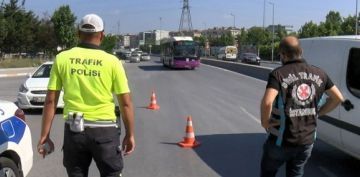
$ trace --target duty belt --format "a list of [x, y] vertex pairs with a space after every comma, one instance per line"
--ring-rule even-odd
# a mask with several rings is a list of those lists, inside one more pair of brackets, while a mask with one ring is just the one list
[[[118, 125], [116, 122], [110, 121], [90, 121], [84, 120], [84, 127], [90, 128], [103, 127], [116, 127], [117, 129]], [[65, 123], [69, 124], [73, 121], [68, 119]]]

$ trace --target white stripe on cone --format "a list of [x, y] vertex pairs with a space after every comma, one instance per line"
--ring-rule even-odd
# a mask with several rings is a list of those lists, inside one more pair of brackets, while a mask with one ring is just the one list
[[195, 134], [193, 132], [191, 133], [186, 133], [186, 138], [195, 138]]

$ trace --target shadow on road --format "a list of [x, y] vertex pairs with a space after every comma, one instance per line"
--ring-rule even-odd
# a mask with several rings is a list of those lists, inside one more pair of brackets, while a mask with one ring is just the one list
[[[221, 134], [197, 136], [197, 140], [201, 142], [201, 145], [194, 150], [204, 162], [221, 176], [232, 177], [245, 176], [254, 177], [259, 176], [260, 163], [262, 152], [262, 146], [266, 138], [266, 134], [258, 133], [254, 133], [252, 134]], [[306, 167], [304, 176], [319, 177], [339, 176], [344, 177], [352, 177], [359, 176], [360, 161], [351, 157], [319, 140], [315, 144], [313, 154]], [[284, 166], [279, 171], [277, 177], [284, 177]]]
[[167, 71], [172, 69], [165, 67], [161, 65], [141, 65], [137, 67], [139, 67], [139, 68], [145, 71]]
[[139, 65], [141, 66], [137, 66], [141, 69], [145, 71], [186, 71], [190, 69], [184, 68], [173, 68], [165, 67], [161, 65]]
[[266, 138], [265, 134], [256, 133], [254, 134], [223, 134], [207, 135], [197, 136], [197, 140], [201, 143], [200, 147], [194, 148], [194, 150], [204, 162], [221, 176], [232, 177], [246, 176], [247, 177], [255, 177], [259, 175], [258, 172], [260, 167], [259, 164], [261, 156], [262, 150], [262, 144]]

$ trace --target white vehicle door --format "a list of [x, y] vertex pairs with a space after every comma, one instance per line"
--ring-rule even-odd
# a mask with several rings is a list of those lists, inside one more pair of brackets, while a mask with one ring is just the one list
[[[341, 74], [339, 69], [337, 71], [338, 66], [341, 66], [342, 60], [337, 60], [344, 57], [344, 52], [339, 52], [345, 50], [340, 49], [339, 44], [329, 41], [324, 42], [319, 40], [302, 40], [301, 44], [303, 48], [303, 55], [307, 62], [312, 65], [317, 66], [324, 70], [336, 85], [339, 85], [338, 80]], [[337, 147], [342, 147], [341, 137], [340, 132], [340, 127], [337, 126], [336, 123], [341, 121], [340, 118], [340, 108], [338, 107], [327, 115], [325, 116], [319, 117], [317, 128], [317, 137], [322, 140]], [[322, 52], [329, 49], [334, 49], [330, 52]], [[323, 62], [323, 58], [327, 60], [327, 62]]]
[[[350, 100], [340, 110], [340, 115], [344, 123], [342, 124], [341, 135], [344, 146], [347, 152], [349, 152], [360, 159], [360, 84], [359, 80], [360, 76], [360, 47], [357, 48], [353, 48], [348, 52], [348, 57], [347, 62], [344, 66], [346, 76], [344, 77], [342, 85], [342, 91], [344, 95], [345, 99]], [[346, 106], [349, 110], [344, 109]]]

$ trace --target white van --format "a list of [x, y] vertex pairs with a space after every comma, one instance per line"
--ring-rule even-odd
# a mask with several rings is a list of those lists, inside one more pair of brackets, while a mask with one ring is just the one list
[[235, 61], [237, 59], [237, 55], [238, 51], [236, 47], [234, 46], [227, 46], [220, 48], [217, 55], [217, 59], [227, 60], [231, 60]]
[[303, 56], [308, 63], [319, 67], [326, 71], [329, 76], [341, 91], [347, 101], [343, 105], [338, 107], [326, 116], [319, 118], [317, 132], [318, 137], [324, 141], [357, 158], [360, 159], [360, 36], [338, 36], [334, 37], [326, 37], [302, 39], [300, 41], [303, 51]]

